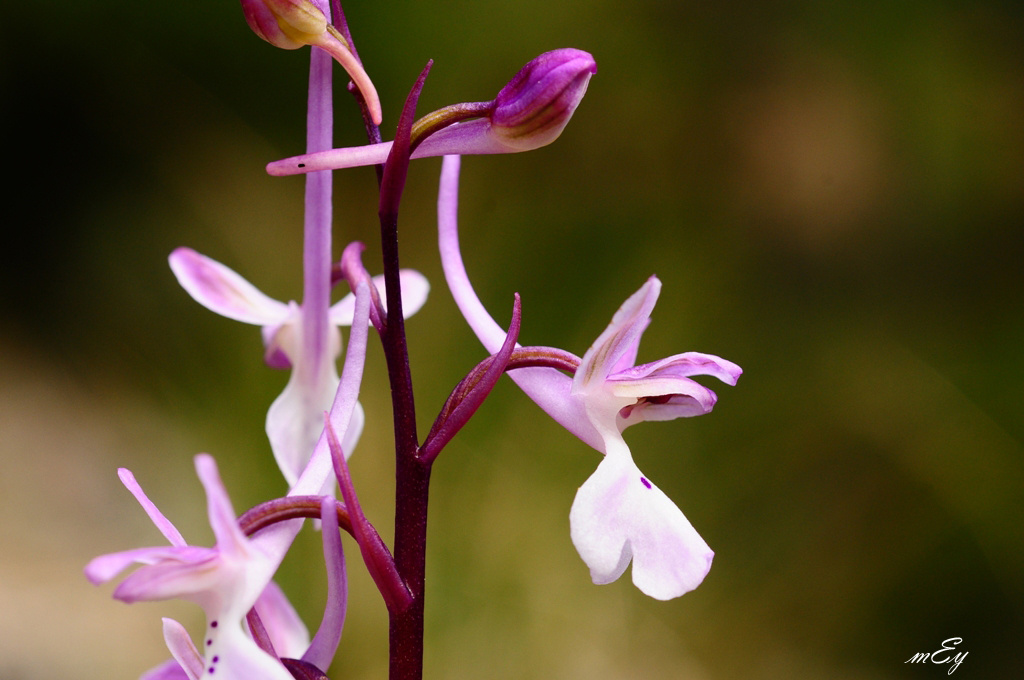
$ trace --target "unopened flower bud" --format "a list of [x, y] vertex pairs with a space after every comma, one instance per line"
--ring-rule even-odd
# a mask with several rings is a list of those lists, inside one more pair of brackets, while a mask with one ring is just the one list
[[379, 125], [382, 117], [379, 99], [374, 86], [346, 40], [329, 22], [323, 11], [309, 0], [241, 0], [242, 9], [249, 26], [258, 36], [275, 46], [285, 49], [297, 49], [307, 45], [319, 47], [329, 53], [347, 72], [365, 100], [373, 122]]
[[[492, 101], [454, 104], [428, 114], [414, 124], [411, 133], [411, 158], [452, 155], [514, 153], [540, 148], [554, 141], [565, 127], [585, 94], [590, 79], [597, 70], [595, 59], [587, 52], [572, 48], [564, 48], [545, 53], [528, 62]], [[392, 147], [392, 141], [363, 146], [335, 149], [291, 157], [268, 164], [267, 169], [271, 175], [279, 176], [384, 163]]]
[[597, 70], [596, 62], [589, 53], [574, 48], [565, 48], [545, 53], [530, 61], [499, 93], [493, 102], [495, 106], [490, 118], [493, 134], [501, 138], [504, 143], [518, 150], [534, 149], [548, 144], [558, 137], [584, 96], [590, 79]]

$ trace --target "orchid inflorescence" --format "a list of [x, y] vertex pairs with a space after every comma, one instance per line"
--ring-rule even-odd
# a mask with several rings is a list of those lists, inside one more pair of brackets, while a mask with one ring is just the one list
[[[181, 598], [199, 604], [208, 622], [197, 644], [180, 623], [164, 618], [163, 631], [172, 658], [141, 677], [155, 679], [211, 677], [232, 680], [325, 678], [341, 636], [347, 603], [346, 569], [338, 528], [350, 532], [387, 608], [390, 621], [390, 678], [422, 678], [427, 492], [432, 464], [506, 372], [556, 422], [604, 456], [594, 473], [578, 490], [569, 515], [571, 539], [598, 585], [615, 581], [632, 561], [632, 580], [643, 593], [665, 601], [697, 588], [709, 570], [714, 554], [673, 502], [636, 466], [622, 432], [643, 420], [666, 420], [710, 413], [717, 396], [690, 376], [708, 374], [732, 386], [742, 372], [737, 365], [713, 355], [690, 352], [635, 366], [638, 347], [661, 288], [653, 276], [622, 304], [606, 329], [581, 357], [557, 348], [517, 344], [523, 310], [516, 295], [507, 331], [484, 309], [467, 276], [458, 242], [457, 205], [460, 155], [521, 152], [547, 145], [558, 137], [576, 110], [597, 67], [592, 55], [576, 49], [559, 49], [535, 57], [490, 101], [458, 103], [415, 119], [416, 104], [430, 67], [425, 68], [406, 99], [393, 141], [380, 141], [381, 106], [373, 84], [359, 57], [337, 0], [241, 0], [247, 24], [263, 39], [286, 50], [312, 45], [305, 154], [268, 164], [270, 175], [306, 174], [302, 301], [285, 303], [270, 299], [232, 269], [183, 246], [168, 258], [174, 275], [195, 301], [225, 317], [261, 326], [267, 365], [292, 371], [285, 389], [269, 408], [265, 424], [270, 447], [288, 487], [287, 493], [236, 516], [211, 455], [199, 454], [194, 463], [208, 500], [208, 517], [217, 543], [211, 548], [192, 546], [147, 496], [128, 469], [118, 474], [170, 545], [129, 550], [95, 557], [84, 570], [93, 583], [109, 582], [133, 564], [141, 565], [116, 586], [113, 597], [128, 602]], [[490, 356], [471, 369], [451, 393], [426, 438], [418, 439], [404, 323], [425, 305], [430, 286], [421, 274], [398, 267], [397, 212], [412, 157], [443, 156], [438, 203], [439, 254], [447, 285], [461, 313]], [[363, 513], [347, 463], [367, 420], [358, 400], [371, 325], [380, 337], [388, 369], [394, 416], [396, 475], [394, 544], [390, 549]], [[361, 262], [362, 243], [349, 243], [337, 263], [332, 262], [331, 170], [368, 165], [378, 166], [383, 275], [372, 277]], [[317, 519], [322, 532], [329, 590], [323, 620], [313, 638], [272, 578], [306, 518]], [[367, 128], [367, 146], [333, 149], [332, 60], [344, 67]], [[351, 292], [331, 305], [332, 285], [344, 280]], [[336, 364], [343, 350], [340, 327], [351, 327], [340, 376]]]

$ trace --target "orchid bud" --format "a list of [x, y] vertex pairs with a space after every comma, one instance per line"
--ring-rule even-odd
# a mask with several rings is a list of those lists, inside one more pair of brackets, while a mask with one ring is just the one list
[[365, 100], [367, 108], [374, 123], [379, 125], [382, 118], [379, 99], [371, 80], [354, 54], [347, 40], [331, 25], [323, 11], [309, 0], [241, 0], [242, 9], [248, 24], [257, 35], [274, 46], [284, 49], [297, 49], [307, 45], [319, 47], [329, 53], [347, 72]]
[[[528, 62], [492, 101], [453, 104], [428, 114], [414, 124], [410, 136], [411, 158], [452, 155], [493, 154], [513, 153], [537, 149], [553, 142], [565, 127], [585, 94], [590, 79], [597, 70], [595, 59], [587, 52], [572, 48], [564, 48], [545, 53]], [[364, 146], [334, 149], [295, 156], [270, 163], [267, 167], [268, 174], [280, 176], [385, 163], [393, 142], [383, 142]]]
[[549, 144], [559, 136], [585, 94], [590, 78], [597, 70], [596, 62], [589, 53], [574, 48], [564, 48], [545, 53], [530, 61], [497, 95], [490, 118], [492, 126], [491, 133], [516, 150], [529, 150]]
[[250, 27], [259, 37], [276, 46], [285, 49], [295, 49], [310, 44], [327, 30], [327, 19], [321, 10], [308, 0], [241, 0], [243, 12]]

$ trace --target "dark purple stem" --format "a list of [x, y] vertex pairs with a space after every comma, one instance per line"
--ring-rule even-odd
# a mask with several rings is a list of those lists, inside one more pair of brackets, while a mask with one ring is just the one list
[[410, 93], [402, 112], [393, 146], [383, 173], [379, 211], [387, 305], [387, 322], [382, 338], [390, 382], [393, 408], [396, 454], [396, 507], [394, 557], [397, 570], [412, 596], [411, 604], [403, 611], [390, 611], [390, 657], [389, 680], [421, 680], [423, 671], [423, 650], [426, 538], [430, 463], [419, 459], [412, 385], [403, 315], [399, 270], [398, 229], [398, 208], [408, 169], [410, 150], [410, 136], [417, 101], [429, 68], [429, 63]]

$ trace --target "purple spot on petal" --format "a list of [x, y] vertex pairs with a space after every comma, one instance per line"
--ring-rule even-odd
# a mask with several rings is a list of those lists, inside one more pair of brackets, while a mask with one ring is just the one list
[[214, 663], [214, 664], [219, 662], [219, 656], [215, 655], [216, 656], [212, 657], [212, 663]]
[[640, 480], [644, 486], [648, 489], [651, 489], [652, 487], [651, 483], [644, 477], [641, 477]]
[[213, 621], [211, 621], [210, 626], [211, 628], [215, 628], [218, 626], [218, 622], [215, 620]]
[[208, 646], [212, 645], [213, 641], [214, 640], [210, 639], [206, 641], [206, 645]]

